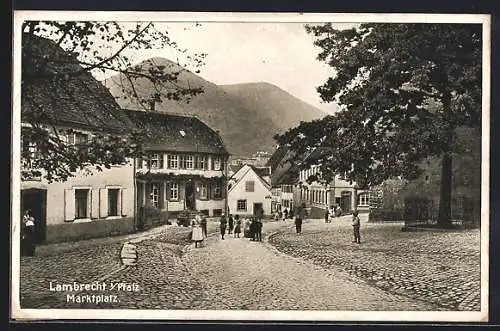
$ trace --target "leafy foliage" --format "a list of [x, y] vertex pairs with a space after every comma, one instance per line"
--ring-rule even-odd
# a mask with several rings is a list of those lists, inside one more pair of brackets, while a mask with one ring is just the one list
[[[168, 37], [168, 32], [156, 28], [153, 23], [82, 22], [26, 21], [23, 25], [22, 76], [22, 122], [23, 160], [26, 167], [23, 174], [27, 176], [42, 176], [50, 182], [66, 180], [80, 170], [90, 171], [94, 169], [99, 170], [126, 163], [129, 158], [144, 155], [143, 144], [149, 133], [137, 129], [117, 111], [119, 107], [111, 95], [92, 75], [122, 73], [132, 85], [135, 78], [149, 79], [155, 87], [148, 97], [141, 96], [140, 103], [148, 110], [152, 102], [161, 102], [167, 99], [187, 99], [204, 91], [200, 89], [191, 89], [175, 84], [180, 71], [173, 72], [159, 66], [149, 66], [145, 68], [134, 66], [127, 54], [131, 50], [163, 49], [169, 48], [181, 53], [187, 53]], [[78, 144], [68, 143], [68, 136], [74, 133], [65, 129], [72, 127], [74, 123], [93, 135]], [[202, 66], [205, 53], [186, 57], [196, 67]], [[160, 88], [168, 86], [168, 94], [157, 93]], [[129, 92], [131, 98], [139, 98], [132, 88]]]
[[[306, 26], [307, 31], [316, 37], [314, 44], [321, 49], [318, 58], [332, 67], [333, 75], [317, 89], [324, 102], [338, 102], [342, 111], [318, 121], [303, 123], [275, 139], [281, 144], [288, 144], [296, 153], [298, 159], [306, 158], [302, 165], [321, 164], [321, 178], [327, 182], [337, 173], [346, 173], [348, 178], [355, 181], [362, 187], [378, 184], [388, 178], [399, 176], [412, 180], [420, 174], [419, 161], [428, 156], [446, 154], [455, 152], [454, 129], [461, 126], [479, 126], [481, 115], [481, 25], [465, 24], [393, 24], [369, 23], [347, 30], [336, 30], [329, 24]], [[331, 151], [314, 158], [312, 151], [320, 147], [327, 147]]]

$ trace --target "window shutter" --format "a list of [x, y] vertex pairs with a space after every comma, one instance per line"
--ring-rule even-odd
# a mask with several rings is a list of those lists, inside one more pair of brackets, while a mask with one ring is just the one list
[[160, 169], [164, 168], [164, 156], [163, 154], [159, 154], [158, 156], [159, 160], [159, 167]]
[[91, 192], [91, 198], [90, 196], [91, 202], [91, 217], [92, 219], [96, 219], [99, 218], [99, 189], [92, 189]]
[[108, 216], [108, 193], [106, 188], [103, 188], [99, 190], [100, 202], [100, 215], [99, 213], [100, 218], [104, 218]]
[[212, 196], [211, 190], [212, 186], [211, 183], [207, 183], [207, 199], [210, 200]]
[[127, 215], [126, 211], [127, 201], [127, 190], [126, 188], [122, 188], [121, 191], [121, 195], [119, 201], [119, 210], [121, 210], [121, 214], [122, 216], [126, 216]]
[[65, 189], [64, 192], [64, 217], [65, 221], [73, 221], [75, 217], [75, 194], [73, 189]]

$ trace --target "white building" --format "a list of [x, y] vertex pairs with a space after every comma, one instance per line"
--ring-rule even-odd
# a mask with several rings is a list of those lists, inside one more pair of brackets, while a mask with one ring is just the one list
[[268, 216], [272, 214], [271, 207], [272, 194], [270, 184], [262, 177], [266, 177], [266, 168], [258, 168], [247, 164], [237, 171], [228, 181], [228, 205], [230, 213], [234, 215], [258, 215], [259, 210], [263, 210], [264, 215]]

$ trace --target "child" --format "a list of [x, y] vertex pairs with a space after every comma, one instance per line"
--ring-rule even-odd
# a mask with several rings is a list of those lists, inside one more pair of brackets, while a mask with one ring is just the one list
[[354, 235], [354, 239], [353, 243], [357, 243], [360, 244], [360, 220], [358, 216], [358, 212], [357, 211], [353, 211], [353, 216], [352, 223]]
[[241, 232], [241, 222], [239, 218], [239, 215], [235, 215], [235, 219], [236, 223], [234, 228], [234, 232], [233, 237], [235, 237], [239, 238], [239, 236]]

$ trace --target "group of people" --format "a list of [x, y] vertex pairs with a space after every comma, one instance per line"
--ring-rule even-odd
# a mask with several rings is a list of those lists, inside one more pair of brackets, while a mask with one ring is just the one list
[[244, 236], [250, 237], [253, 241], [262, 241], [262, 217], [243, 217], [241, 220], [239, 215], [234, 216], [230, 214], [227, 220], [225, 216], [223, 215], [220, 220], [220, 227], [221, 239], [224, 240], [224, 236], [227, 228], [227, 234], [233, 233], [233, 237], [240, 238], [240, 234], [242, 231], [242, 225], [243, 227], [243, 232]]
[[337, 205], [331, 205], [330, 208], [325, 210], [324, 219], [325, 217], [325, 223], [331, 223], [335, 217], [340, 217], [342, 214], [342, 209]]
[[[261, 217], [243, 217], [241, 220], [239, 215], [232, 216], [231, 214], [227, 217], [223, 214], [220, 219], [219, 227], [222, 241], [226, 234], [233, 234], [233, 237], [239, 238], [243, 228], [244, 236], [251, 238], [252, 241], [262, 241], [262, 231], [263, 225]], [[195, 248], [207, 237], [207, 218], [197, 215], [192, 222], [191, 240], [195, 242]], [[305, 206], [304, 204], [297, 207], [295, 212], [291, 213], [286, 209], [282, 212], [287, 214], [286, 218], [290, 217], [294, 218], [296, 233], [299, 234], [302, 232], [302, 224], [307, 215]], [[353, 211], [353, 217], [352, 222], [354, 237], [353, 243], [361, 244], [360, 233], [360, 220], [357, 211]], [[332, 206], [325, 212], [325, 223], [331, 223], [334, 217], [339, 217], [342, 212], [339, 206]]]
[[274, 216], [274, 220], [276, 221], [280, 221], [281, 219], [284, 223], [287, 219], [293, 219], [294, 217], [294, 209], [292, 208], [289, 209], [285, 207], [283, 210], [279, 209], [275, 212]]

